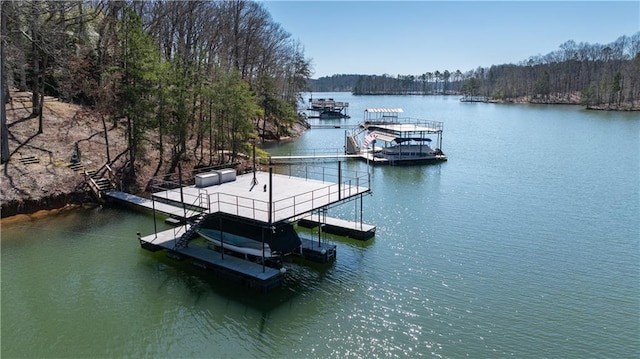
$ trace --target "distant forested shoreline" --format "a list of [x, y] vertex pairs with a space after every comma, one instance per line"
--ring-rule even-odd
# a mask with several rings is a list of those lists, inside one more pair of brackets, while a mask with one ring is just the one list
[[603, 45], [567, 41], [557, 50], [545, 55], [533, 56], [517, 64], [493, 65], [489, 67], [481, 67], [465, 72], [448, 70], [429, 72], [417, 75], [376, 75], [342, 74], [308, 80], [308, 89], [313, 92], [350, 92], [355, 95], [457, 95], [481, 98], [494, 102], [514, 102], [556, 104], [577, 104], [594, 109], [625, 110], [640, 110], [640, 31], [631, 36], [622, 36], [612, 43]]

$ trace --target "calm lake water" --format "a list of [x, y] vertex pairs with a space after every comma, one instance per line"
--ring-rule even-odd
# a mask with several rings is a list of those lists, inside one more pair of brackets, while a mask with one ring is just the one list
[[[313, 98], [328, 97], [350, 102], [350, 119], [321, 122], [356, 124], [367, 107], [403, 107], [407, 116], [444, 122], [443, 149], [450, 161], [434, 165], [370, 168], [372, 195], [364, 198], [364, 221], [379, 226], [375, 239], [365, 242], [329, 237], [338, 247], [337, 262], [327, 266], [290, 263], [284, 286], [265, 295], [222, 281], [191, 266], [140, 249], [135, 233], [153, 234], [153, 216], [118, 206], [77, 210], [39, 219], [1, 225], [1, 358], [133, 357], [342, 357], [543, 358], [637, 358], [640, 354], [640, 120], [638, 113], [595, 112], [567, 106], [460, 103], [457, 97], [352, 96], [347, 93], [316, 93]], [[344, 129], [312, 129], [295, 141], [270, 149], [274, 154], [344, 146]], [[351, 219], [360, 211], [351, 202], [329, 211], [329, 215]], [[347, 160], [343, 168], [366, 171], [367, 163]]]

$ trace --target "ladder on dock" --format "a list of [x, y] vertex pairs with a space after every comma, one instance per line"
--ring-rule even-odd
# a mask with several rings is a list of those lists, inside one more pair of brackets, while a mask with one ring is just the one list
[[192, 239], [196, 237], [197, 233], [196, 233], [199, 228], [201, 220], [204, 218], [204, 214], [200, 214], [202, 215], [197, 216], [188, 229], [183, 233], [175, 244], [174, 249], [184, 248], [188, 247], [188, 242]]

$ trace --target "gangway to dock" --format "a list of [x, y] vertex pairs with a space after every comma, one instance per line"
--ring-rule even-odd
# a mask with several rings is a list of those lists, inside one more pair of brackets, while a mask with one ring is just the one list
[[154, 200], [115, 190], [104, 192], [104, 196], [124, 203], [133, 205], [162, 213], [183, 221], [193, 218], [201, 214], [206, 209], [197, 210], [191, 209]]
[[269, 163], [289, 163], [298, 161], [301, 162], [316, 160], [331, 160], [338, 161], [343, 159], [356, 158], [361, 157], [357, 154], [346, 154], [344, 146], [343, 148], [320, 148], [279, 155], [273, 155], [269, 156]]
[[277, 163], [293, 161], [300, 160], [300, 161], [311, 160], [337, 160], [349, 158], [357, 158], [361, 157], [360, 155], [340, 154], [317, 154], [313, 155], [291, 155], [271, 156], [270, 159], [272, 163]]
[[311, 124], [309, 125], [311, 129], [339, 129], [343, 128], [352, 129], [356, 128], [358, 126], [351, 124]]

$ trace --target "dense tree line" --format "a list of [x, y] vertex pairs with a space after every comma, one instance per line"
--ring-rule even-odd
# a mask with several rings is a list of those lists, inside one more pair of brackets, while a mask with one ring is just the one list
[[308, 84], [308, 89], [313, 92], [351, 92], [353, 89], [355, 84], [361, 75], [355, 74], [334, 74], [336, 75], [321, 77], [317, 79], [309, 79]]
[[352, 92], [357, 95], [370, 94], [378, 95], [381, 94], [458, 94], [461, 90], [462, 82], [465, 78], [463, 74], [459, 69], [453, 72], [447, 70], [441, 71], [437, 70], [434, 72], [429, 72], [419, 75], [401, 75], [393, 76], [386, 74], [380, 76], [376, 75], [370, 75], [360, 76], [354, 85]]
[[[42, 122], [42, 99], [45, 94], [92, 107], [102, 120], [105, 128], [122, 124], [126, 127], [128, 164], [126, 172], [131, 180], [135, 179], [138, 162], [149, 151], [157, 151], [161, 154], [157, 172], [164, 167], [171, 173], [183, 158], [191, 158], [203, 166], [233, 160], [239, 154], [248, 151], [249, 142], [256, 137], [276, 137], [284, 134], [297, 117], [295, 106], [310, 74], [310, 64], [301, 47], [270, 15], [258, 2], [236, 0], [214, 1], [51, 1], [23, 0], [2, 2], [2, 53], [3, 95], [8, 97], [8, 86], [32, 92], [32, 118], [40, 117], [40, 131], [50, 130]], [[165, 156], [171, 160], [168, 165], [162, 162]], [[3, 151], [3, 162], [9, 159]]]
[[640, 31], [632, 36], [623, 36], [611, 43], [603, 45], [599, 44], [577, 43], [570, 41], [563, 43], [558, 50], [543, 56], [534, 56], [516, 65], [502, 65], [473, 71], [473, 83], [466, 82], [464, 89], [472, 93], [500, 100], [510, 101], [523, 98], [530, 102], [549, 103], [581, 103], [589, 108], [640, 109]]
[[494, 65], [487, 68], [480, 67], [463, 73], [459, 69], [452, 73], [448, 70], [429, 72], [419, 75], [337, 75], [326, 77], [310, 82], [312, 91], [323, 91], [344, 88], [349, 81], [352, 85], [349, 91], [356, 95], [395, 94], [449, 94], [479, 96], [498, 101], [517, 101], [541, 103], [555, 103], [582, 104], [590, 108], [633, 109], [640, 110], [640, 32], [630, 36], [623, 36], [611, 43], [603, 45], [568, 41], [562, 44], [558, 50], [543, 56], [534, 56], [517, 64]]

